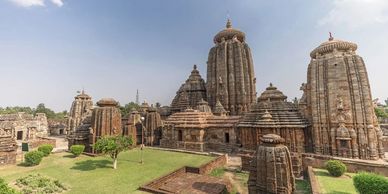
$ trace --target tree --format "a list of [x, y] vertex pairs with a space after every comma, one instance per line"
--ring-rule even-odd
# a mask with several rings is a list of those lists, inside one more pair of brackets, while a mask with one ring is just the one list
[[375, 108], [375, 113], [378, 118], [388, 118], [388, 113], [387, 113], [383, 110], [385, 109]]
[[50, 119], [56, 118], [55, 117], [56, 115], [54, 111], [48, 108], [46, 108], [44, 103], [40, 103], [35, 110], [35, 114], [38, 113], [45, 113], [47, 118]]
[[386, 106], [388, 107], [388, 97], [385, 101]]
[[124, 105], [125, 106], [120, 106], [120, 109], [122, 117], [126, 117], [130, 115], [128, 114], [133, 110], [131, 109], [136, 109], [136, 111], [139, 107], [139, 105], [133, 102], [130, 102]]
[[123, 151], [128, 150], [132, 148], [133, 142], [131, 137], [121, 136], [108, 136], [98, 139], [94, 146], [95, 150], [109, 156], [113, 159], [113, 168], [117, 170], [117, 162], [118, 154]]

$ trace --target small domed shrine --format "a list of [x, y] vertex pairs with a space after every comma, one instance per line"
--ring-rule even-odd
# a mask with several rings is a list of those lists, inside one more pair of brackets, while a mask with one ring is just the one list
[[292, 194], [295, 190], [295, 179], [292, 170], [291, 158], [290, 153], [287, 146], [283, 145], [284, 139], [279, 136], [275, 134], [266, 134], [260, 138], [261, 144], [257, 146], [257, 150], [254, 155], [254, 158], [250, 165], [250, 172], [248, 181], [248, 185], [249, 193], [254, 194]]
[[202, 78], [198, 70], [196, 65], [194, 65], [191, 73], [189, 77], [186, 81], [180, 88], [177, 92], [176, 95], [171, 104], [171, 113], [183, 111], [188, 108], [195, 108], [202, 99], [206, 99], [206, 87], [205, 82]]
[[71, 107], [69, 113], [67, 124], [67, 129], [66, 129], [68, 134], [75, 131], [76, 128], [81, 125], [83, 119], [90, 113], [93, 106], [93, 102], [91, 97], [82, 90], [82, 92], [76, 96], [75, 97]]

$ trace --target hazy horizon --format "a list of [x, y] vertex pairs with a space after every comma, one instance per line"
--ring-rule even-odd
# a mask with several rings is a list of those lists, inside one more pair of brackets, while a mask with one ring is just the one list
[[174, 0], [110, 1], [98, 0], [1, 0], [0, 5], [0, 70], [2, 74], [0, 80], [3, 85], [0, 100], [0, 107], [13, 106], [26, 106], [35, 107], [41, 102], [56, 111], [69, 110], [76, 93], [84, 88], [86, 93], [92, 96], [94, 102], [105, 97], [111, 97], [123, 104], [136, 100], [136, 90], [139, 89], [140, 102], [146, 100], [151, 104], [159, 102], [163, 105], [169, 105], [180, 86], [189, 76], [194, 64], [198, 66], [202, 78], [206, 80], [206, 63], [209, 50], [214, 45], [213, 37], [224, 28], [227, 18], [231, 18], [233, 27], [246, 33], [247, 42], [252, 51], [257, 81], [257, 91], [259, 96], [271, 82], [291, 100], [295, 97], [301, 98], [300, 85], [307, 80], [307, 67], [310, 60], [310, 52], [320, 44], [328, 40], [329, 32], [333, 32], [334, 38], [350, 41], [358, 44], [357, 53], [364, 59], [368, 72], [373, 98], [379, 98], [382, 103], [388, 97], [387, 82], [388, 65], [386, 57], [388, 53], [388, 0], [334, 0], [329, 2], [324, 0], [261, 1], [251, 0], [236, 1], [230, 0], [217, 0], [213, 1], [199, 0], [184, 1]]

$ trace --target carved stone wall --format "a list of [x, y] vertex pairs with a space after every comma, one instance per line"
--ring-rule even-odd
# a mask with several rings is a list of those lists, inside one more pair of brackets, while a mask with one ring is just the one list
[[[117, 106], [118, 106], [118, 102], [113, 99], [109, 98], [104, 98], [97, 102], [97, 107], [93, 109], [91, 121], [91, 132], [89, 140], [90, 144], [94, 145], [97, 140], [101, 137], [108, 136], [113, 136], [122, 135], [121, 113]], [[94, 153], [94, 150], [91, 151]]]
[[163, 126], [162, 121], [160, 115], [156, 110], [155, 108], [150, 108], [147, 112], [145, 116], [145, 123], [144, 125], [145, 129], [144, 133], [145, 139], [145, 144], [150, 146], [159, 145], [162, 134], [162, 128]]
[[281, 144], [285, 141], [280, 136], [273, 134], [267, 134], [262, 137], [261, 140], [264, 144], [259, 145], [255, 154], [255, 157], [251, 163], [251, 170], [249, 176], [248, 185], [249, 193], [256, 194], [292, 194], [295, 190], [295, 179], [292, 172], [292, 165], [290, 153], [287, 147]]
[[180, 112], [183, 111], [188, 108], [195, 108], [202, 99], [206, 99], [206, 87], [205, 82], [202, 78], [198, 70], [196, 65], [194, 65], [193, 69], [189, 77], [186, 81], [179, 89], [176, 94], [176, 95], [171, 104], [171, 108], [170, 109], [172, 113], [176, 112]]
[[93, 107], [93, 103], [92, 98], [88, 95], [82, 90], [81, 94], [77, 95], [72, 103], [69, 113], [68, 117], [67, 126], [67, 133], [70, 134], [70, 133], [75, 131], [77, 127], [81, 126], [82, 121], [91, 112]]
[[16, 162], [16, 156], [17, 144], [15, 140], [12, 136], [12, 132], [11, 129], [0, 129], [0, 166], [2, 165], [11, 164], [15, 164]]
[[207, 100], [210, 106], [214, 109], [214, 108], [218, 99], [225, 109], [232, 115], [240, 115], [249, 110], [251, 104], [255, 102], [256, 96], [256, 79], [254, 73], [254, 67], [251, 52], [249, 47], [245, 40], [245, 34], [237, 29], [232, 28], [230, 20], [228, 20], [226, 28], [218, 33], [214, 38], [215, 46], [210, 50], [207, 65], [207, 81], [206, 85], [207, 91]]
[[304, 97], [300, 105], [306, 117], [312, 125], [312, 131], [313, 149], [315, 153], [320, 154], [337, 156], [350, 158], [369, 159], [374, 160], [384, 157], [383, 147], [381, 142], [382, 136], [381, 130], [378, 126], [377, 119], [374, 112], [369, 81], [365, 64], [362, 58], [356, 54], [357, 45], [353, 43], [334, 39], [331, 37], [328, 41], [323, 43], [310, 53], [311, 61], [308, 68], [307, 79], [307, 84], [303, 85]]

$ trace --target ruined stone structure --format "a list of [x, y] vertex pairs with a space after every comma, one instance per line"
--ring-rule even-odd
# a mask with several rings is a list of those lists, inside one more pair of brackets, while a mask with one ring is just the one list
[[5, 130], [11, 132], [11, 137], [17, 140], [24, 140], [24, 141], [37, 139], [35, 138], [39, 137], [44, 137], [48, 136], [48, 123], [46, 115], [43, 113], [36, 113], [36, 115], [29, 114], [22, 112], [12, 114], [8, 114], [0, 115], [0, 130]]
[[310, 53], [311, 61], [308, 68], [307, 79], [307, 84], [303, 84], [304, 95], [301, 100], [300, 107], [312, 125], [312, 129], [313, 151], [318, 154], [331, 155], [350, 158], [369, 159], [374, 160], [383, 157], [384, 153], [381, 143], [382, 133], [378, 125], [373, 106], [369, 82], [367, 72], [364, 61], [360, 56], [356, 54], [357, 45], [350, 42], [335, 39], [331, 38], [319, 46]]
[[164, 122], [163, 133], [161, 141], [161, 147], [183, 149], [195, 151], [207, 151], [232, 152], [237, 146], [238, 148], [235, 129], [240, 117], [238, 116], [216, 116], [209, 112], [201, 112], [197, 110], [187, 109], [186, 111], [173, 114]]
[[16, 162], [16, 156], [17, 144], [15, 140], [12, 135], [12, 129], [8, 128], [0, 128], [0, 166], [2, 165], [11, 164], [15, 164]]
[[292, 172], [292, 167], [290, 153], [287, 147], [283, 145], [284, 139], [277, 135], [273, 134], [268, 134], [261, 137], [260, 139], [262, 143], [257, 148], [254, 159], [251, 163], [251, 167], [249, 177], [248, 184], [249, 194], [292, 194], [295, 190], [295, 179]]
[[171, 111], [172, 113], [186, 110], [188, 108], [195, 108], [201, 100], [202, 99], [206, 99], [206, 87], [205, 82], [202, 78], [198, 70], [196, 65], [194, 65], [193, 69], [189, 77], [184, 84], [183, 83], [177, 92], [176, 95], [171, 104]]
[[[97, 107], [94, 108], [91, 119], [91, 127], [89, 137], [89, 144], [94, 145], [97, 140], [101, 137], [106, 136], [113, 136], [122, 135], [121, 113], [117, 106], [118, 106], [118, 102], [111, 98], [103, 98], [97, 102]], [[95, 152], [93, 148], [92, 150], [93, 154]]]
[[70, 134], [70, 133], [75, 131], [77, 127], [79, 127], [84, 119], [89, 115], [92, 110], [93, 106], [93, 102], [91, 97], [84, 92], [84, 90], [82, 90], [82, 91], [79, 95], [75, 96], [75, 98], [70, 109], [69, 116], [68, 114], [67, 129], [67, 133]]
[[255, 102], [256, 96], [256, 79], [254, 73], [254, 67], [251, 52], [249, 47], [245, 40], [245, 35], [242, 31], [232, 28], [231, 21], [227, 21], [226, 28], [218, 33], [214, 38], [215, 46], [210, 50], [207, 65], [207, 81], [206, 85], [207, 93], [207, 100], [210, 106], [214, 109], [218, 99], [225, 109], [232, 115], [240, 115], [245, 112], [249, 111], [250, 105]]
[[161, 118], [159, 114], [156, 110], [156, 109], [152, 107], [150, 108], [149, 108], [145, 116], [144, 125], [144, 131], [145, 145], [151, 146], [158, 145], [160, 144], [160, 140], [162, 135], [162, 126], [163, 126]]
[[50, 120], [49, 118], [48, 122], [48, 126], [49, 132], [51, 136], [56, 135], [62, 135], [66, 134], [66, 132], [68, 120], [65, 119], [61, 120]]

